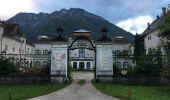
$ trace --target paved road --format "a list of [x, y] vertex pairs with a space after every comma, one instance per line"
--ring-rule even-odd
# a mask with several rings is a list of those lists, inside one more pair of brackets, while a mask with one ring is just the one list
[[[74, 81], [72, 84], [65, 88], [56, 92], [55, 92], [42, 96], [31, 99], [29, 100], [119, 100], [112, 97], [106, 95], [102, 93], [97, 90], [92, 86], [91, 81], [94, 77], [92, 72], [74, 72], [73, 74], [72, 72], [72, 76]], [[87, 82], [83, 85], [81, 85], [77, 84], [77, 82], [82, 79], [85, 79], [86, 81]]]

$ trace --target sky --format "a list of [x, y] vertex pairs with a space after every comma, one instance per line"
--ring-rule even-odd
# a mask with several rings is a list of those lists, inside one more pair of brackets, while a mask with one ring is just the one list
[[0, 20], [6, 20], [18, 13], [21, 12], [27, 12], [40, 13], [38, 12], [50, 13], [56, 11], [58, 11], [64, 8], [66, 9], [75, 8], [80, 8], [84, 9], [89, 12], [97, 15], [102, 17], [112, 23], [124, 29], [125, 30], [134, 34], [138, 33], [142, 33], [147, 26], [147, 23], [150, 22], [150, 23], [154, 20], [155, 20], [157, 15], [161, 15], [162, 11], [162, 7], [167, 7], [169, 3], [170, 5], [170, 0], [0, 0]]

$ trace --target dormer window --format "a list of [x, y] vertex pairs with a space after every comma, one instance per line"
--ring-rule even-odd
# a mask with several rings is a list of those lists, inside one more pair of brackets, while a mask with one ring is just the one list
[[151, 36], [148, 36], [148, 40], [151, 40]]

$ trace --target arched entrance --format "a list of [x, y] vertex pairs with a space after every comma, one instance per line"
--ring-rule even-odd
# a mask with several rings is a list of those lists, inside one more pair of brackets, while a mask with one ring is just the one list
[[77, 69], [77, 62], [73, 62], [73, 68], [76, 69]]
[[[68, 73], [70, 72], [70, 68], [68, 67], [72, 66], [73, 68], [76, 68], [75, 65], [76, 67], [76, 63], [75, 62], [77, 62], [77, 69], [82, 70], [86, 69], [86, 70], [91, 68], [91, 66], [90, 61], [94, 62], [94, 70], [96, 70], [96, 47], [92, 41], [87, 37], [83, 36], [78, 36], [80, 37], [77, 37], [72, 41], [68, 47], [68, 55], [67, 53], [68, 57], [67, 56], [68, 60], [68, 66], [67, 70], [68, 68]], [[92, 52], [92, 54], [94, 54], [92, 59], [92, 57], [88, 59], [88, 57], [86, 57], [87, 55], [86, 53], [87, 51]], [[74, 62], [72, 62], [73, 65], [71, 65], [71, 61], [71, 60], [75, 60], [76, 61]], [[77, 49], [77, 53], [74, 53], [72, 54], [73, 51], [76, 51]], [[70, 56], [72, 55], [75, 55], [75, 57]], [[91, 54], [88, 54], [89, 57]], [[95, 74], [94, 76], [96, 76]]]
[[79, 68], [80, 70], [84, 70], [85, 65], [84, 62], [80, 62], [79, 64]]

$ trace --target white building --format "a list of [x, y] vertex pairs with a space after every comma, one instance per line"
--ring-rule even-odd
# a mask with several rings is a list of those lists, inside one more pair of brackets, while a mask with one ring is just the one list
[[133, 48], [131, 47], [134, 47], [130, 45], [132, 45], [130, 42], [129, 43], [127, 38], [122, 36], [117, 36], [119, 37], [115, 37], [113, 40], [113, 53], [114, 65], [115, 63], [117, 67], [123, 70], [126, 70], [129, 66], [133, 66], [133, 63], [131, 58], [129, 57], [132, 56], [133, 52]]
[[[60, 37], [52, 39], [46, 36], [39, 36], [36, 41], [32, 44], [27, 41], [24, 33], [22, 33], [19, 25], [15, 24], [6, 24], [2, 23], [4, 24], [0, 24], [0, 37], [2, 42], [1, 49], [3, 55], [7, 58], [12, 58], [13, 62], [18, 63], [16, 62], [22, 61], [22, 66], [33, 68], [31, 67], [45, 67], [49, 64], [51, 63], [52, 56], [51, 52], [54, 47], [56, 47], [55, 43], [57, 43], [54, 41], [59, 41], [63, 38]], [[73, 68], [73, 69], [90, 70], [94, 69], [95, 63], [95, 51], [87, 48], [77, 48], [79, 49], [70, 50], [69, 53], [69, 66]], [[122, 36], [117, 36], [119, 37], [115, 37], [113, 40], [109, 40], [112, 45], [112, 55], [114, 59], [113, 63], [115, 63], [119, 68], [124, 69], [128, 67], [131, 63], [131, 59], [124, 58], [124, 56], [119, 56], [122, 55], [126, 55], [130, 54], [130, 45], [131, 45], [126, 38]], [[74, 31], [73, 34], [74, 37], [65, 42], [67, 46], [67, 50], [72, 44], [74, 40], [78, 38], [85, 37], [87, 41], [88, 39], [94, 47], [96, 42], [97, 43], [101, 40], [97, 41], [93, 40], [91, 36], [92, 34], [91, 32], [84, 29], [79, 29], [81, 30]], [[85, 40], [84, 43], [85, 44], [81, 47], [86, 47], [87, 45]], [[76, 41], [78, 46], [79, 42], [83, 42], [80, 38], [80, 41]], [[63, 30], [59, 30], [60, 33]]]
[[[30, 44], [29, 45], [26, 39], [25, 34], [26, 33], [22, 33], [20, 26], [17, 24], [7, 24], [3, 22], [2, 24], [2, 21], [0, 27], [0, 31], [1, 47], [0, 45], [1, 49], [1, 53], [0, 51], [1, 56], [5, 57], [6, 58], [11, 58], [11, 60], [15, 63], [20, 62], [18, 61], [26, 62], [26, 55], [27, 53], [31, 53], [34, 52], [34, 46]], [[22, 65], [23, 67], [23, 64]]]
[[162, 8], [163, 12], [161, 17], [157, 16], [157, 17], [158, 18], [151, 23], [152, 24], [148, 23], [148, 27], [146, 29], [142, 34], [143, 37], [144, 35], [144, 44], [145, 52], [148, 53], [149, 51], [156, 50], [159, 48], [162, 50], [163, 50], [161, 46], [161, 45], [164, 40], [164, 39], [158, 36], [160, 32], [160, 29], [159, 28], [161, 24], [162, 24], [164, 20], [164, 16], [168, 15], [167, 14], [167, 11], [165, 7]]

